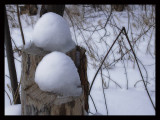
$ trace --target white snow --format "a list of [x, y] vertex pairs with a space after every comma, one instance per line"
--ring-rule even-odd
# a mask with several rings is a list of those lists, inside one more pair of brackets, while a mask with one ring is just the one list
[[5, 115], [21, 115], [21, 104], [18, 104], [14, 105], [10, 105], [5, 108]]
[[33, 35], [33, 43], [38, 47], [42, 48], [47, 51], [59, 51], [64, 52], [64, 53], [69, 51], [75, 47], [75, 43], [72, 40], [70, 31], [68, 23], [66, 22], [64, 18], [57, 14], [52, 12], [51, 12], [44, 14], [37, 22], [34, 28]]
[[99, 115], [103, 115], [97, 112], [93, 115], [97, 116]]
[[75, 65], [69, 56], [65, 55], [64, 53], [56, 51], [46, 55], [41, 61], [38, 65], [35, 74], [35, 81], [38, 85], [41, 90], [56, 93], [65, 96], [79, 96], [82, 92], [82, 88], [77, 86], [80, 86], [81, 83], [80, 82], [79, 73], [78, 75], [77, 69]]
[[[103, 69], [104, 79], [107, 87], [109, 84], [109, 88], [105, 90], [106, 99], [108, 110], [108, 115], [155, 115], [155, 112], [147, 95], [142, 81], [138, 82], [134, 88], [134, 86], [137, 81], [142, 80], [140, 75], [136, 63], [133, 69], [133, 62], [129, 61], [125, 61], [128, 76], [129, 90], [126, 89], [126, 81], [125, 72], [123, 66], [121, 62], [116, 63], [116, 65], [113, 69], [109, 69], [109, 73]], [[75, 26], [70, 28], [72, 36], [77, 44], [82, 47], [86, 48], [87, 62], [88, 60], [87, 73], [88, 81], [91, 83], [96, 72], [98, 68], [94, 66], [93, 62], [99, 67], [100, 60], [95, 63], [89, 55], [89, 51], [84, 40], [85, 39], [89, 46], [91, 45], [96, 52], [97, 50], [98, 55], [103, 58], [107, 52], [109, 48], [105, 43], [105, 42], [109, 45], [111, 45], [117, 36], [115, 33], [116, 30], [117, 35], [119, 32], [116, 28], [114, 31], [112, 26], [108, 24], [106, 28], [107, 30], [107, 34], [104, 38], [104, 42], [99, 40], [105, 33], [104, 29], [95, 32], [93, 36], [89, 35], [93, 32], [91, 32], [81, 29], [81, 32]], [[155, 56], [154, 52], [155, 44], [155, 29], [153, 29], [153, 33], [150, 44], [152, 45], [150, 47], [153, 57], [146, 53], [147, 45], [150, 39], [148, 35], [152, 32], [152, 27], [147, 35], [141, 37], [139, 44], [139, 49], [135, 48], [137, 57], [140, 59], [145, 66], [148, 73], [148, 82], [147, 86], [152, 99], [155, 105], [156, 91], [155, 84]], [[95, 114], [107, 115], [101, 82], [102, 82], [100, 71], [97, 76], [94, 84], [92, 88], [91, 94], [97, 108], [97, 114], [94, 107], [94, 106], [90, 97], [89, 98], [89, 111], [93, 114], [88, 114], [91, 115]], [[32, 39], [33, 27], [38, 17], [36, 16], [31, 16], [34, 20], [33, 25], [32, 22], [31, 17], [25, 14], [21, 16], [22, 27], [24, 34], [26, 45], [25, 47], [29, 47]], [[8, 87], [9, 86], [11, 87], [10, 79], [6, 76], [9, 76], [7, 57], [5, 57], [5, 76], [5, 93], [5, 113], [17, 112], [21, 109], [10, 109], [10, 98], [12, 103], [13, 101], [12, 93]], [[128, 12], [124, 11], [125, 12], [113, 12], [113, 18], [120, 29], [124, 25], [128, 30]], [[83, 24], [84, 29], [94, 30], [93, 24], [95, 27], [100, 20], [103, 26], [106, 22], [106, 17], [104, 15], [94, 18], [91, 17], [85, 20], [87, 24]], [[20, 30], [19, 28], [10, 28], [11, 36], [14, 41], [18, 47], [23, 45]], [[137, 20], [131, 17], [129, 21], [132, 28], [133, 35], [133, 39], [137, 39], [139, 36], [141, 24], [137, 24]], [[15, 53], [14, 53], [16, 68], [18, 82], [20, 82], [21, 72], [22, 72], [21, 63], [15, 59], [22, 61], [22, 57]], [[136, 8], [133, 12], [134, 16], [140, 17], [142, 11]], [[107, 59], [109, 63], [113, 62], [113, 55], [110, 53]], [[147, 80], [147, 76], [141, 64], [140, 65], [141, 69], [144, 76], [145, 81]], [[68, 22], [72, 26], [69, 18], [64, 11], [64, 17]], [[74, 25], [78, 24], [82, 19], [73, 19]], [[132, 40], [131, 31], [131, 27], [129, 27], [128, 35], [130, 40]], [[90, 13], [89, 12], [88, 17], [94, 15], [92, 16], [99, 15], [98, 12]], [[116, 85], [113, 81], [109, 80], [108, 76], [113, 80], [120, 85], [122, 89]], [[130, 48], [124, 36], [124, 42], [129, 50]], [[118, 48], [116, 43], [112, 49], [113, 50], [117, 51], [116, 47]], [[117, 54], [114, 55], [117, 58], [121, 57]], [[15, 16], [16, 23], [18, 24], [18, 20]], [[66, 7], [71, 6], [76, 7], [73, 5], [66, 5]], [[13, 49], [15, 46], [13, 42], [12, 42]], [[132, 24], [135, 23], [136, 27], [135, 28]], [[151, 11], [147, 11], [148, 14]], [[45, 36], [48, 36], [47, 32]], [[84, 38], [81, 33], [82, 31]], [[44, 26], [40, 28], [45, 28]], [[74, 28], [75, 28], [75, 34], [74, 32]], [[109, 32], [110, 36], [108, 36]], [[148, 27], [145, 28], [148, 29]]]
[[25, 49], [30, 48], [32, 44], [31, 40], [30, 42], [25, 43], [24, 48]]
[[[109, 88], [111, 89], [105, 89], [105, 93], [106, 97], [108, 111], [108, 115], [155, 115], [155, 112], [153, 108], [151, 103], [150, 103], [149, 99], [145, 90], [129, 89], [130, 90], [119, 89], [115, 89]], [[102, 99], [103, 97], [103, 93], [101, 89], [100, 88], [98, 89], [94, 89], [94, 94], [93, 91], [91, 95], [94, 96], [94, 101], [96, 104], [97, 110], [98, 110], [97, 112], [103, 115], [105, 115], [107, 114], [106, 111], [105, 104], [101, 104], [106, 102]], [[90, 106], [93, 104], [89, 97], [90, 109], [92, 109], [92, 112], [96, 114], [93, 115], [100, 115], [94, 112], [96, 112], [94, 108], [94, 106]], [[155, 97], [155, 95], [150, 96], [153, 97]], [[98, 97], [95, 96], [99, 95], [98, 96]]]

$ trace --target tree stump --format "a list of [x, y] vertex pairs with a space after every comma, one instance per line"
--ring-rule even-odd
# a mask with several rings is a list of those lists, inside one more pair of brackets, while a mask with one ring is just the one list
[[45, 55], [49, 53], [49, 52], [43, 50], [34, 46], [35, 45], [31, 45], [29, 48], [25, 49], [22, 50], [22, 65], [21, 86], [21, 97], [22, 115], [83, 115], [87, 114], [88, 110], [88, 98], [89, 84], [87, 78], [87, 61], [85, 53], [85, 49], [82, 48], [78, 46], [76, 46], [76, 48], [72, 50], [67, 53], [66, 54], [71, 57], [75, 64], [78, 70], [81, 82], [82, 88], [83, 93], [79, 96], [75, 96], [65, 97], [57, 95], [58, 94], [42, 91], [34, 81], [35, 74], [36, 68], [39, 63]]

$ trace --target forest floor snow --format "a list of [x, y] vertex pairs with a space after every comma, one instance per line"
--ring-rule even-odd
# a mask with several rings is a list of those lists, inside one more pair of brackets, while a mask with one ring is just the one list
[[[128, 63], [127, 68], [129, 87], [130, 88], [126, 89], [126, 83], [125, 72], [123, 66], [119, 63], [117, 63], [115, 68], [109, 71], [110, 73], [111, 78], [121, 86], [121, 88], [119, 87], [113, 82], [112, 81], [108, 82], [108, 78], [107, 78], [106, 83], [107, 87], [109, 82], [109, 88], [104, 90], [105, 92], [108, 111], [108, 115], [155, 115], [155, 113], [154, 109], [144, 88], [142, 81], [137, 83], [136, 87], [134, 87], [135, 83], [141, 79], [137, 66], [133, 69], [133, 65]], [[92, 89], [91, 94], [95, 103], [97, 109], [97, 113], [96, 111], [90, 97], [89, 98], [89, 109], [93, 114], [102, 115], [107, 115], [104, 97], [103, 96], [102, 85], [102, 81], [99, 73], [96, 79]], [[143, 63], [143, 64], [148, 65], [146, 68], [148, 72], [149, 77], [149, 81], [148, 88], [152, 99], [155, 105], [155, 58], [153, 58], [149, 55], [144, 53], [146, 44], [144, 41], [141, 45], [140, 50], [141, 52], [138, 53], [137, 56]], [[10, 79], [6, 76], [10, 76], [9, 75], [7, 59], [5, 56], [5, 76], [5, 86], [5, 90], [8, 94], [8, 96], [5, 92], [5, 115], [20, 115], [21, 112], [20, 105], [11, 105], [10, 101], [12, 102], [13, 100], [11, 92], [8, 86], [11, 86]], [[26, 43], [32, 41], [32, 37], [31, 34], [33, 31], [33, 27], [32, 25], [28, 25], [25, 23], [23, 19], [21, 19]], [[11, 35], [17, 46], [21, 46], [22, 44], [22, 40], [19, 28], [12, 28], [11, 33]], [[88, 66], [87, 73], [89, 82], [91, 83], [95, 74], [97, 70], [91, 67], [93, 66], [89, 65]], [[17, 71], [18, 82], [20, 82], [21, 70], [21, 64], [19, 61], [15, 60], [16, 71]], [[21, 61], [21, 57], [20, 55], [19, 57], [17, 53], [14, 53], [14, 57], [19, 60]], [[126, 23], [124, 22], [129, 20], [123, 18], [122, 20], [125, 25], [127, 26], [127, 21]], [[79, 43], [83, 43], [80, 41], [82, 41], [81, 37], [78, 37]], [[152, 43], [154, 43], [155, 37], [154, 35], [151, 42]], [[113, 36], [111, 36], [111, 43], [114, 41]], [[73, 27], [71, 31], [72, 36], [73, 38]], [[104, 74], [107, 75], [107, 71], [104, 71]], [[89, 63], [90, 62], [90, 58], [87, 58]], [[98, 37], [100, 36], [96, 35], [95, 34], [97, 40]], [[104, 51], [100, 53], [104, 55]], [[12, 43], [13, 47], [14, 47], [13, 41]], [[145, 73], [143, 70], [143, 74], [145, 75]], [[35, 15], [35, 19], [37, 19], [36, 17]], [[24, 14], [22, 17], [25, 16]]]

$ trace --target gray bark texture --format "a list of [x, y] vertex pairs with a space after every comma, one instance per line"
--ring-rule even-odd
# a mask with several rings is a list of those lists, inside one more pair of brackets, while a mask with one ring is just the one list
[[74, 62], [78, 70], [81, 81], [82, 89], [83, 93], [79, 96], [73, 96], [67, 97], [59, 96], [55, 93], [46, 92], [39, 89], [38, 85], [34, 82], [34, 80], [36, 68], [38, 64], [46, 54], [50, 53], [45, 51], [41, 49], [34, 46], [32, 46], [29, 48], [24, 50], [23, 48], [22, 53], [22, 69], [21, 80], [22, 84], [21, 89], [21, 97], [22, 115], [85, 115], [88, 110], [88, 96], [89, 86], [87, 78], [87, 60], [85, 54], [85, 50], [82, 48], [78, 46], [66, 54], [71, 57], [71, 58]]
[[19, 91], [17, 88], [18, 88], [17, 77], [15, 66], [13, 53], [11, 39], [9, 28], [7, 16], [6, 9], [5, 7], [5, 41], [6, 51], [8, 63], [8, 67], [10, 76], [12, 91], [13, 98], [14, 104], [20, 104], [20, 100]]

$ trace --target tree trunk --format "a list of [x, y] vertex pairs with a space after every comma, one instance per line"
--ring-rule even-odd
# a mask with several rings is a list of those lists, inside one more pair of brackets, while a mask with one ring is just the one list
[[20, 101], [19, 90], [17, 90], [18, 86], [17, 80], [17, 76], [15, 68], [14, 58], [13, 55], [12, 46], [10, 34], [8, 22], [6, 10], [6, 7], [5, 9], [5, 41], [6, 51], [8, 63], [8, 67], [10, 76], [12, 91], [13, 98], [14, 104], [20, 104]]
[[119, 12], [124, 10], [127, 5], [121, 4], [117, 5], [113, 4], [115, 5], [111, 5], [111, 9], [114, 11], [115, 9], [115, 11], [119, 11]]
[[53, 12], [62, 16], [63, 16], [65, 5], [42, 5], [40, 13], [40, 17], [44, 14], [48, 12]]
[[36, 68], [38, 64], [46, 54], [50, 53], [45, 51], [41, 49], [34, 46], [32, 46], [26, 50], [22, 50], [22, 69], [21, 82], [22, 80], [21, 93], [22, 111], [22, 115], [85, 115], [88, 110], [88, 96], [89, 86], [87, 78], [87, 60], [85, 54], [85, 50], [82, 48], [77, 46], [76, 48], [67, 53], [66, 54], [71, 57], [75, 64], [78, 70], [80, 77], [82, 88], [83, 93], [79, 96], [77, 97], [73, 96], [69, 97], [60, 97], [56, 94], [51, 93], [49, 92], [45, 92], [39, 89], [38, 85], [34, 82], [35, 72]]

